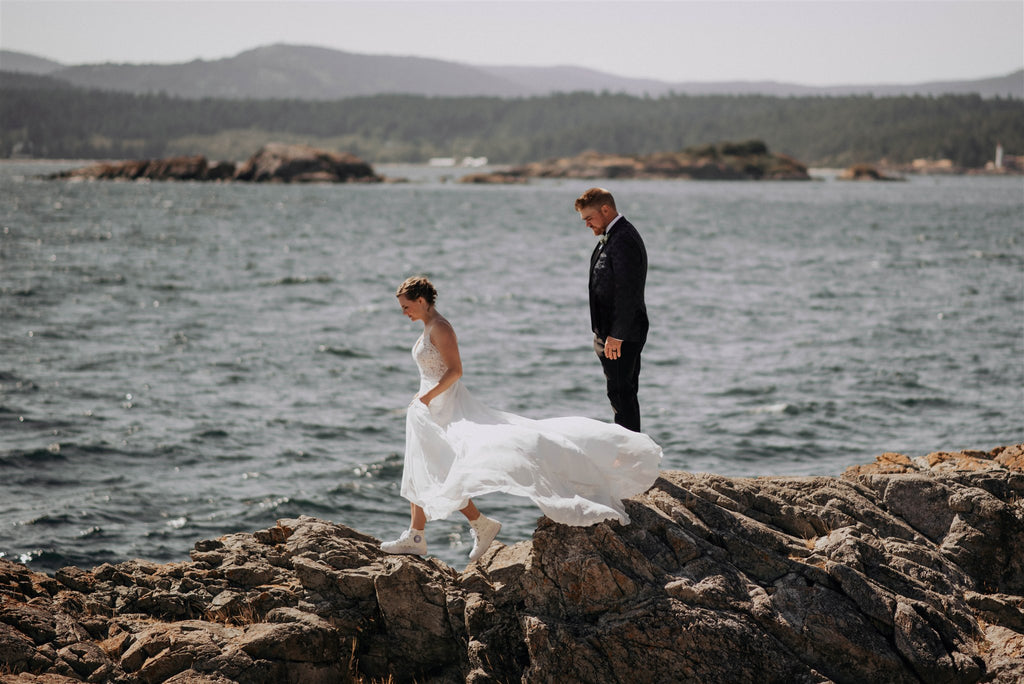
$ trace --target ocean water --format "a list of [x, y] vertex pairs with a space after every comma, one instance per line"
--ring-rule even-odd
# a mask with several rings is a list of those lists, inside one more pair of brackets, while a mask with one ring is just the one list
[[[76, 163], [7, 163], [0, 165], [0, 555], [45, 571], [136, 558], [183, 561], [195, 540], [271, 526], [276, 519], [307, 514], [333, 520], [381, 538], [394, 538], [408, 523], [408, 504], [399, 497], [406, 407], [419, 383], [410, 350], [422, 327], [403, 318], [392, 293], [407, 274], [427, 273], [439, 287], [439, 308], [458, 330], [467, 386], [489, 405], [529, 416], [583, 415], [610, 420], [600, 367], [591, 349], [585, 280], [594, 239], [571, 208], [587, 182], [548, 180], [521, 186], [463, 186], [426, 167], [381, 167], [385, 175], [410, 177], [412, 183], [372, 186], [50, 182], [36, 176]], [[650, 256], [647, 297], [652, 325], [640, 383], [645, 430], [665, 448], [664, 468], [738, 475], [836, 475], [887, 450], [918, 456], [939, 449], [989, 448], [1024, 440], [1024, 181], [1019, 178], [925, 177], [884, 184], [845, 184], [827, 176], [814, 183], [607, 181], [623, 211], [644, 235]], [[510, 543], [530, 537], [540, 513], [527, 501], [494, 494], [476, 503], [505, 524], [500, 540]], [[471, 541], [459, 515], [428, 527], [431, 554], [461, 569]]]

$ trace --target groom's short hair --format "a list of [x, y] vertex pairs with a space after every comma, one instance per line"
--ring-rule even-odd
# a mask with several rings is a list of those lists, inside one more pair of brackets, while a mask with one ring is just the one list
[[607, 190], [602, 188], [595, 187], [587, 190], [580, 197], [575, 200], [575, 210], [579, 211], [585, 208], [596, 207], [604, 205], [610, 206], [613, 210], [617, 211], [614, 199], [611, 193]]

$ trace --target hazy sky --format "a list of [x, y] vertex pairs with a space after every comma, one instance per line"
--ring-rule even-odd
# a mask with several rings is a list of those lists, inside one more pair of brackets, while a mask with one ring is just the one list
[[999, 76], [1024, 67], [1024, 0], [809, 1], [594, 1], [587, 2], [475, 0], [471, 2], [401, 1], [307, 1], [195, 0], [182, 1], [0, 0], [0, 47], [35, 54], [69, 64], [109, 62], [178, 62], [226, 57], [254, 47], [276, 43], [315, 45], [362, 53], [421, 56], [479, 65], [578, 65], [627, 76], [677, 81], [773, 80], [812, 85], [902, 83]]

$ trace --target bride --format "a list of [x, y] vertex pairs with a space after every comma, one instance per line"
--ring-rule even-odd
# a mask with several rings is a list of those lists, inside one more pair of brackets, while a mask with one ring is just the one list
[[420, 387], [407, 412], [405, 461], [400, 495], [411, 503], [411, 525], [397, 540], [380, 544], [383, 551], [395, 554], [426, 554], [427, 546], [424, 532], [427, 519], [444, 519], [458, 509], [468, 518], [475, 544], [468, 558], [473, 562], [483, 555], [500, 530], [502, 524], [480, 513], [471, 498], [492, 492], [502, 492], [530, 498], [546, 516], [559, 523], [584, 527], [610, 518], [627, 525], [629, 520], [621, 500], [646, 491], [657, 477], [662, 449], [646, 435], [588, 418], [570, 417], [534, 420], [489, 408], [477, 400], [461, 382], [462, 368], [456, 335], [451, 324], [435, 308], [437, 291], [426, 277], [409, 277], [395, 293], [404, 314], [414, 321], [422, 321], [425, 329], [411, 350], [420, 372]]

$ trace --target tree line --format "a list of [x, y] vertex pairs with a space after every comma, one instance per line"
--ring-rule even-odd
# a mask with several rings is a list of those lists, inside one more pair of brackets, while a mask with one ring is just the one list
[[0, 156], [24, 155], [45, 158], [151, 158], [184, 154], [203, 154], [212, 159], [243, 159], [269, 140], [301, 142], [353, 153], [371, 162], [422, 162], [434, 156], [487, 156], [492, 163], [519, 163], [576, 154], [586, 150], [624, 154], [666, 152], [726, 140], [761, 139], [772, 149], [811, 165], [842, 166], [863, 162], [907, 163], [917, 158], [950, 159], [959, 166], [980, 167], [993, 158], [997, 142], [1010, 154], [1024, 154], [1024, 101], [971, 95], [878, 97], [867, 96], [805, 97], [669, 95], [655, 98], [608, 93], [572, 93], [520, 98], [378, 95], [333, 101], [279, 100], [186, 99], [159, 94], [143, 95], [79, 89], [45, 77], [4, 73], [0, 75]]

